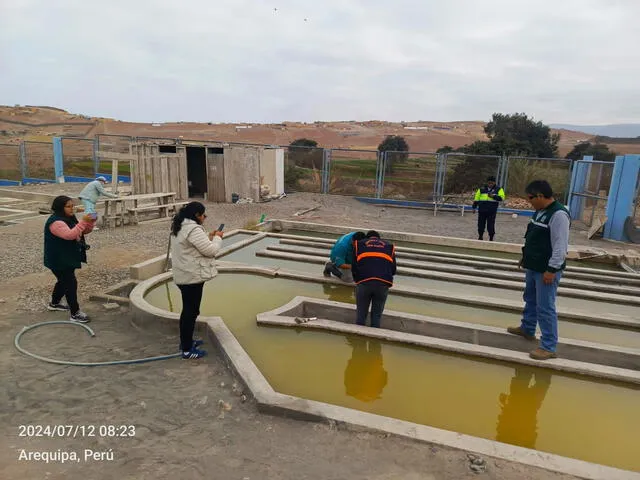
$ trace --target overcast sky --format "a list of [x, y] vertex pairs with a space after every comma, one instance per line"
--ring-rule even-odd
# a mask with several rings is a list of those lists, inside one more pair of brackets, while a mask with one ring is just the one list
[[525, 112], [546, 123], [604, 124], [640, 121], [640, 0], [104, 0], [0, 0], [0, 104], [54, 105], [73, 112], [136, 121], [265, 122], [331, 120], [487, 120], [493, 112]]

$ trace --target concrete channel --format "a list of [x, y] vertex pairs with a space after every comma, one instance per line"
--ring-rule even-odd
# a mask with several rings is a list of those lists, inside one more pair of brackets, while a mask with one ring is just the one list
[[[385, 312], [382, 330], [353, 326], [354, 305], [302, 296], [280, 303], [278, 308], [257, 313], [254, 322], [271, 331], [302, 331], [361, 337], [471, 359], [557, 372], [561, 375], [574, 375], [588, 382], [616, 382], [636, 388], [640, 381], [640, 349], [562, 337], [559, 346], [562, 357], [542, 364], [527, 357], [532, 344], [493, 326], [391, 310]], [[437, 445], [443, 445], [590, 479], [640, 479], [640, 473], [425, 425], [374, 414], [278, 391], [260, 370], [227, 323], [236, 321], [233, 316], [215, 317], [205, 315], [198, 318], [221, 355], [255, 397], [259, 411], [309, 420], [338, 422], [348, 428], [377, 430]], [[490, 276], [493, 289], [486, 292], [516, 291], [522, 289], [523, 277], [512, 259], [481, 256], [482, 248], [476, 250], [480, 256], [398, 247], [398, 262], [403, 278], [416, 278], [416, 284], [397, 284], [391, 291], [395, 295], [495, 311], [520, 312], [523, 303], [512, 296], [494, 297], [484, 293], [483, 284], [473, 282], [473, 271]], [[314, 237], [314, 230], [308, 231], [309, 235], [288, 235], [287, 228], [302, 229], [300, 223], [273, 221], [268, 226], [281, 232], [264, 232], [234, 231], [227, 235], [228, 244], [218, 255], [221, 276], [249, 274], [267, 278], [321, 285], [331, 288], [346, 288], [339, 280], [324, 278], [315, 266], [325, 262], [333, 240]], [[602, 328], [626, 330], [635, 334], [640, 330], [640, 312], [637, 292], [640, 276], [595, 268], [569, 267], [563, 280], [560, 295], [584, 301], [585, 309], [561, 307], [557, 310], [562, 320]], [[141, 281], [131, 293], [131, 308], [136, 322], [177, 321], [178, 315], [148, 301], [147, 296], [171, 279], [171, 274], [158, 269], [164, 258], [150, 260], [139, 272]], [[445, 275], [456, 279], [449, 284], [476, 285], [469, 288], [434, 289], [421, 286], [419, 280], [441, 279]], [[499, 251], [512, 254], [520, 250], [509, 244], [498, 246]], [[339, 234], [343, 227], [325, 226], [318, 231]], [[399, 234], [406, 241], [420, 243], [421, 236]], [[296, 321], [296, 317], [317, 318], [301, 324]], [[576, 258], [587, 253], [574, 249], [572, 255]], [[454, 239], [462, 249], [466, 243]]]

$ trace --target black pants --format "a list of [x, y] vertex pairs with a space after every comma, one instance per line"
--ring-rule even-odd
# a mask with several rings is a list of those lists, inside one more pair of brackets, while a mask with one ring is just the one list
[[357, 317], [356, 324], [365, 326], [369, 308], [371, 304], [371, 327], [380, 328], [380, 322], [388, 294], [389, 285], [375, 280], [366, 282], [356, 285], [356, 295]]
[[479, 237], [483, 236], [485, 229], [485, 223], [489, 236], [490, 240], [492, 240], [495, 234], [495, 222], [497, 214], [497, 211], [482, 211], [480, 210], [478, 214], [478, 233]]
[[57, 280], [52, 293], [51, 304], [59, 304], [61, 300], [65, 296], [71, 314], [76, 314], [79, 310], [79, 306], [77, 298], [77, 280], [75, 276], [75, 269], [65, 269], [63, 270], [52, 270], [53, 274], [56, 276]]
[[202, 297], [204, 282], [200, 283], [183, 285], [178, 285], [181, 292], [183, 306], [180, 317], [180, 338], [182, 351], [191, 351], [193, 344], [193, 334], [197, 317], [198, 316]]

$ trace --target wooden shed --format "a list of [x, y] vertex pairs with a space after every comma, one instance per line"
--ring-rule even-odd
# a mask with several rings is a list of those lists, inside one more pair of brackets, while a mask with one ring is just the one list
[[261, 194], [261, 186], [267, 186], [271, 195], [284, 193], [284, 151], [280, 148], [218, 144], [208, 145], [204, 144], [135, 142], [131, 144], [131, 180], [133, 193], [137, 194], [176, 191], [176, 199], [203, 198], [213, 202], [231, 202], [234, 193], [240, 198], [248, 198], [259, 202]]

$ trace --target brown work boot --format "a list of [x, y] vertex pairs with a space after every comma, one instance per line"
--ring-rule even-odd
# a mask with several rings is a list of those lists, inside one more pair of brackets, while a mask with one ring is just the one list
[[557, 354], [554, 352], [550, 352], [539, 347], [534, 350], [530, 352], [530, 357], [537, 360], [547, 360], [553, 358], [557, 358]]
[[524, 331], [521, 327], [508, 327], [507, 329], [508, 333], [515, 335], [517, 335], [523, 337], [528, 340], [532, 341], [536, 339], [534, 335], [530, 335]]

